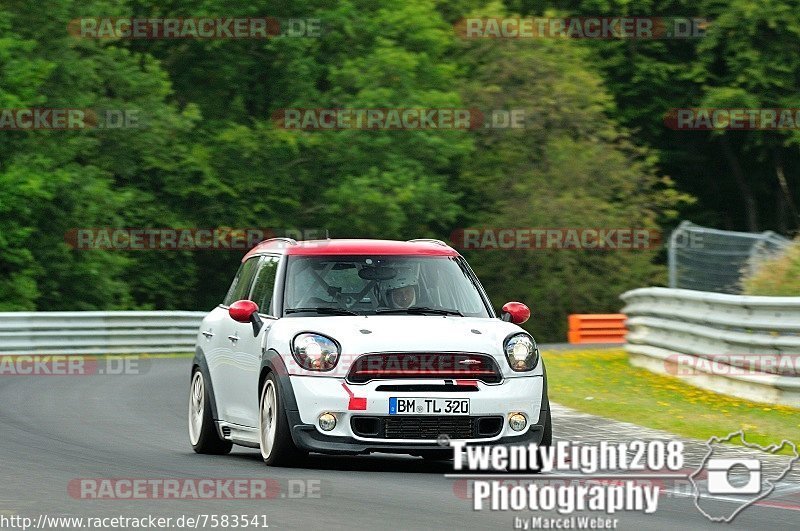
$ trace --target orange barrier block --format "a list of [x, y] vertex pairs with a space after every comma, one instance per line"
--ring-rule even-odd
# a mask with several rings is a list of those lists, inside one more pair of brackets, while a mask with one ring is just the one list
[[573, 314], [568, 316], [568, 343], [573, 344], [604, 343], [624, 343], [627, 330], [624, 323], [627, 318], [626, 314]]

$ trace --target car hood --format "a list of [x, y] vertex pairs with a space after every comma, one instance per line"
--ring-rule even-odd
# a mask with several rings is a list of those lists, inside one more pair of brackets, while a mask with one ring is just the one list
[[316, 332], [333, 338], [341, 344], [343, 354], [351, 356], [365, 353], [386, 352], [469, 352], [502, 355], [503, 340], [512, 333], [525, 332], [518, 326], [498, 319], [445, 316], [382, 315], [378, 316], [356, 316], [294, 317], [279, 319], [273, 326], [268, 339], [269, 346], [282, 353], [286, 352], [293, 337], [299, 332]]

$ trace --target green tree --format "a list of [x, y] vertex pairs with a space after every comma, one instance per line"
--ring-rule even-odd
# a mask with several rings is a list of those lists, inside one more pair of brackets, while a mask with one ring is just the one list
[[[688, 198], [674, 190], [670, 179], [657, 176], [654, 152], [634, 146], [626, 130], [613, 121], [614, 103], [592, 63], [592, 55], [578, 43], [561, 40], [546, 40], [531, 42], [489, 40], [466, 43], [462, 62], [469, 66], [464, 87], [466, 104], [483, 109], [521, 109], [526, 115], [523, 129], [484, 129], [477, 134], [477, 148], [466, 164], [462, 177], [470, 202], [485, 207], [466, 221], [478, 226], [535, 228], [590, 227], [656, 229], [675, 214], [674, 206]], [[635, 251], [523, 250], [478, 250], [468, 255], [498, 307], [507, 300], [519, 300], [530, 303], [534, 316], [528, 325], [539, 340], [562, 341], [566, 336], [566, 314], [614, 312], [620, 308], [619, 294], [628, 289], [663, 282], [663, 267], [654, 263], [659, 251], [658, 244], [653, 250]]]
[[[164, 300], [153, 301], [154, 294], [143, 295], [141, 285], [154, 284], [166, 289], [164, 271], [175, 271], [170, 287], [197, 281], [190, 265], [168, 256], [148, 257], [122, 253], [72, 250], [64, 237], [71, 229], [92, 227], [169, 225], [182, 223], [182, 218], [169, 210], [169, 193], [163, 193], [165, 180], [177, 170], [188, 178], [189, 168], [180, 160], [193, 125], [191, 108], [181, 114], [168, 100], [172, 91], [166, 74], [150, 55], [135, 53], [116, 44], [77, 39], [67, 34], [67, 22], [78, 15], [80, 2], [61, 1], [45, 11], [25, 2], [14, 2], [14, 9], [4, 15], [1, 108], [74, 108], [139, 112], [144, 119], [141, 129], [82, 129], [71, 131], [4, 131], [0, 148], [3, 222], [2, 238], [8, 242], [9, 251], [0, 258], [5, 309], [119, 309], [163, 305]], [[172, 304], [185, 304], [188, 298], [177, 299]]]
[[690, 2], [686, 0], [655, 2], [651, 0], [571, 0], [555, 3], [524, 0], [507, 0], [510, 5], [519, 6], [532, 15], [580, 16], [699, 17], [708, 21], [700, 38], [646, 40], [618, 39], [581, 41], [591, 52], [617, 105], [614, 116], [633, 132], [632, 141], [656, 150], [660, 170], [674, 178], [678, 187], [699, 198], [695, 204], [681, 207], [682, 216], [700, 223], [730, 229], [757, 231], [768, 227], [786, 233], [800, 228], [797, 206], [800, 202], [800, 181], [797, 177], [800, 166], [796, 141], [797, 131], [674, 131], [665, 126], [664, 119], [670, 109], [690, 107], [781, 107], [796, 108], [798, 70], [797, 33], [800, 28], [800, 4], [795, 0], [734, 0]]

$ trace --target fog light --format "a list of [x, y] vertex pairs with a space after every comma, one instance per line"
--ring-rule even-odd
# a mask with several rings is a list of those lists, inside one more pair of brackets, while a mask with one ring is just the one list
[[509, 416], [509, 426], [515, 431], [521, 431], [526, 428], [527, 422], [525, 416], [519, 413], [514, 413]]
[[324, 413], [319, 416], [318, 422], [320, 427], [323, 431], [330, 431], [334, 429], [336, 425], [336, 418], [333, 414], [329, 413]]

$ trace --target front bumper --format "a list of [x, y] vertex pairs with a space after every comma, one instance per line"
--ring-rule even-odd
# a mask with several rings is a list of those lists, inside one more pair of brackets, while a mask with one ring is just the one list
[[[446, 450], [449, 448], [433, 443], [423, 443], [411, 441], [402, 443], [398, 442], [366, 441], [356, 439], [352, 437], [336, 437], [323, 434], [313, 425], [295, 424], [292, 429], [292, 438], [297, 447], [307, 451], [329, 454], [355, 455], [375, 452], [409, 454], [415, 454], [433, 450]], [[502, 437], [491, 442], [492, 445], [527, 445], [532, 443], [539, 445], [542, 441], [545, 429], [545, 423], [549, 421], [549, 410], [542, 410], [540, 417], [541, 424], [530, 425], [524, 434], [516, 436]], [[467, 444], [481, 444], [481, 441], [476, 440]]]
[[[355, 416], [387, 417], [390, 397], [461, 398], [470, 398], [470, 415], [474, 417], [498, 416], [503, 418], [502, 429], [492, 437], [459, 439], [471, 444], [538, 444], [542, 442], [546, 425], [549, 421], [549, 406], [546, 389], [546, 376], [540, 374], [522, 377], [506, 378], [501, 384], [489, 385], [477, 381], [477, 390], [468, 392], [396, 391], [377, 390], [380, 386], [396, 384], [409, 385], [439, 383], [430, 380], [376, 381], [361, 385], [347, 384], [343, 379], [300, 376], [291, 376], [285, 381], [293, 395], [296, 409], [287, 410], [293, 440], [296, 446], [310, 452], [342, 454], [360, 454], [373, 452], [404, 453], [410, 454], [443, 449], [436, 438], [426, 439], [391, 439], [359, 436], [351, 427], [351, 419]], [[508, 414], [521, 412], [528, 420], [528, 426], [521, 432], [513, 431], [508, 424]], [[324, 433], [317, 425], [319, 415], [326, 412], [334, 414], [337, 419], [336, 428]], [[356, 402], [358, 409], [353, 409], [353, 398], [364, 399]]]

